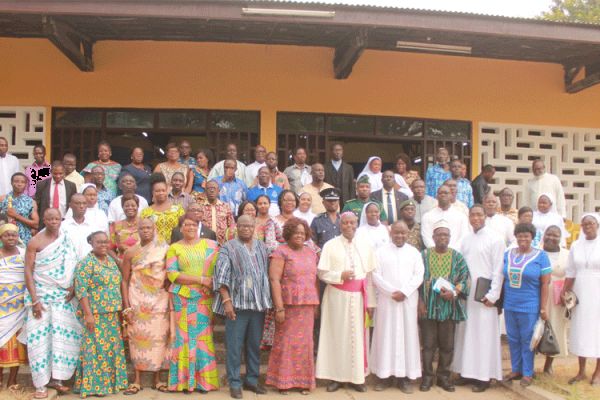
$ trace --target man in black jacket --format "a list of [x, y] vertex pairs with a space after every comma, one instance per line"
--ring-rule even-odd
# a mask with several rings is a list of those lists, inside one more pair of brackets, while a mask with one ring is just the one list
[[[210, 239], [215, 241], [217, 240], [215, 232], [202, 224], [201, 220], [203, 215], [202, 207], [197, 203], [191, 203], [188, 207], [186, 214], [187, 215], [189, 214], [191, 218], [199, 223], [198, 233], [200, 238]], [[171, 243], [174, 243], [184, 238], [180, 230], [180, 226], [176, 226], [172, 231], [171, 239]]]
[[352, 166], [342, 161], [343, 153], [343, 146], [338, 143], [334, 143], [331, 147], [331, 160], [324, 165], [325, 173], [325, 182], [339, 189], [341, 193], [340, 204], [343, 205], [347, 201], [353, 198], [355, 193], [354, 171]]
[[383, 189], [371, 193], [371, 198], [383, 205], [383, 208], [387, 215], [387, 221], [390, 226], [395, 222], [401, 218], [400, 213], [401, 209], [400, 204], [409, 199], [408, 196], [400, 191], [394, 189], [395, 179], [393, 171], [387, 170], [382, 175], [382, 179]]
[[[65, 169], [61, 161], [54, 161], [51, 166], [51, 179], [46, 179], [38, 182], [34, 199], [38, 206], [38, 211], [40, 216], [44, 215], [45, 210], [49, 208], [58, 208], [63, 219], [70, 203], [72, 195], [77, 192], [76, 185], [72, 182], [65, 180]], [[44, 227], [43, 218], [40, 218], [40, 230]]]

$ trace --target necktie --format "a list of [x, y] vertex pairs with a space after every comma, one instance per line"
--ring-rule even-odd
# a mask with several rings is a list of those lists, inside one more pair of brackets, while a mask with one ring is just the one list
[[393, 224], [394, 220], [393, 212], [393, 208], [391, 196], [391, 192], [387, 192], [386, 195], [387, 193], [387, 218], [389, 225]]
[[53, 195], [52, 208], [60, 209], [59, 208], [59, 186], [55, 181], [54, 183], [54, 191]]

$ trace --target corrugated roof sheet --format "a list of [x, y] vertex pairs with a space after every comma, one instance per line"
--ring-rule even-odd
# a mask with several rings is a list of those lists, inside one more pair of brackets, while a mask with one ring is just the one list
[[[382, 11], [401, 12], [403, 11], [424, 14], [448, 14], [460, 16], [487, 17], [486, 18], [502, 19], [520, 21], [531, 23], [541, 23], [577, 26], [585, 26], [600, 27], [600, 24], [596, 24], [584, 22], [556, 21], [551, 21], [538, 18], [531, 18], [501, 15], [488, 13], [480, 13], [461, 11], [433, 9], [404, 7], [400, 5], [396, 6], [388, 5], [381, 5], [375, 0], [365, 0], [360, 2], [351, 0], [344, 1], [338, 0], [325, 1], [321, 0], [246, 0], [245, 3], [254, 3], [266, 5], [270, 3], [277, 5], [293, 5], [295, 6], [304, 4], [327, 8], [335, 7], [368, 9]], [[244, 3], [239, 0], [224, 0], [239, 3]]]

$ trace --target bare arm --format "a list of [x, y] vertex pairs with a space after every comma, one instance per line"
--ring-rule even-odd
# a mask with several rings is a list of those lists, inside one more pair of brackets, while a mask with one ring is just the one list
[[121, 266], [122, 281], [121, 286], [123, 309], [127, 309], [131, 307], [128, 294], [129, 292], [129, 287], [131, 276], [131, 263], [133, 252], [127, 251], [124, 256], [120, 266]]
[[271, 289], [272, 298], [275, 311], [275, 316], [276, 322], [281, 323], [285, 322], [285, 314], [283, 301], [281, 291], [281, 279], [283, 274], [283, 270], [285, 261], [281, 258], [272, 258], [270, 263], [269, 270], [269, 277]]
[[192, 168], [189, 168], [187, 174], [187, 183], [184, 191], [187, 193], [191, 193], [192, 191], [194, 180], [194, 174]]
[[548, 274], [541, 276], [540, 281], [541, 279], [541, 284], [540, 291], [541, 289], [540, 308], [541, 317], [543, 320], [547, 320], [549, 316], [546, 307], [548, 303], [549, 291], [549, 287], [551, 279], [551, 274]]
[[34, 237], [29, 243], [26, 249], [25, 258], [25, 271], [24, 273], [26, 286], [31, 298], [32, 304], [34, 304], [32, 307], [33, 316], [37, 319], [41, 318], [42, 312], [46, 310], [41, 303], [37, 296], [36, 291], [35, 285], [33, 277], [34, 267], [37, 249], [38, 240]]

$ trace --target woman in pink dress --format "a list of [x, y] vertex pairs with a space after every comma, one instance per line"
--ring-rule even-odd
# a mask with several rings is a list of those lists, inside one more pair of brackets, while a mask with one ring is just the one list
[[315, 382], [313, 330], [314, 321], [319, 303], [317, 276], [318, 254], [309, 246], [304, 243], [310, 239], [310, 229], [304, 220], [294, 217], [284, 223], [283, 234], [286, 243], [281, 245], [272, 253], [269, 271], [273, 304], [275, 309], [275, 332], [267, 372], [266, 384], [274, 386], [284, 395], [289, 389], [298, 388], [304, 394], [315, 388]]

